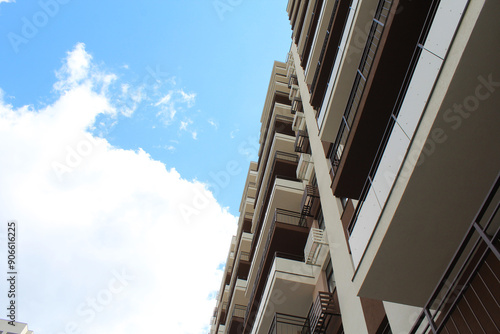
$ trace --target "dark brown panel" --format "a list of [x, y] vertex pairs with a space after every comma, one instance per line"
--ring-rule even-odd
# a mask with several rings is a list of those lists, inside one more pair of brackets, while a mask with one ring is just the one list
[[384, 319], [386, 315], [384, 307], [382, 301], [360, 297], [361, 302], [364, 315], [368, 331], [369, 334], [376, 334]]
[[[393, 10], [386, 24], [362, 97], [332, 186], [337, 197], [344, 197], [359, 199], [364, 185], [382, 139], [390, 117], [397, 100], [418, 43], [432, 1], [420, 1], [400, 0], [399, 5], [404, 7], [395, 16]], [[394, 1], [393, 6], [398, 5], [398, 1]]]

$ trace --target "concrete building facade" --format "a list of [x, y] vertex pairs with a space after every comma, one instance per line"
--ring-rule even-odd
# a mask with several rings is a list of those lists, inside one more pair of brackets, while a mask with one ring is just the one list
[[259, 160], [250, 165], [241, 203], [238, 233], [232, 240], [210, 333], [248, 334], [277, 333], [374, 333], [500, 333], [500, 272], [499, 233], [500, 109], [500, 2], [493, 0], [288, 0], [287, 11], [292, 29], [292, 44], [286, 61], [274, 63], [261, 121]]
[[15, 326], [13, 326], [9, 324], [9, 320], [0, 319], [0, 334], [34, 334], [32, 333], [34, 332], [29, 330], [27, 324], [18, 322], [14, 322]]

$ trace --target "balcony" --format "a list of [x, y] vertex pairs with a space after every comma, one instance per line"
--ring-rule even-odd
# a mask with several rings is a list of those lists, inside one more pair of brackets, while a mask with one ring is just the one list
[[298, 131], [296, 135], [296, 139], [294, 144], [294, 148], [295, 152], [300, 153], [310, 153], [310, 147], [309, 138], [306, 130], [301, 130], [303, 131]]
[[269, 329], [268, 334], [310, 334], [308, 323], [306, 318], [279, 313], [276, 313]]
[[496, 333], [500, 332], [500, 276], [500, 215], [498, 211], [500, 207], [500, 194], [498, 190], [500, 186], [500, 174], [471, 225], [465, 237], [433, 293], [416, 322], [411, 333], [438, 333], [442, 332], [453, 333]]
[[[386, 24], [389, 18], [392, 2], [387, 0], [380, 0], [370, 31], [360, 63], [346, 108], [342, 117], [335, 141], [332, 146], [328, 155], [331, 162], [333, 179], [332, 187], [336, 196], [359, 199], [360, 194], [359, 181], [352, 177], [348, 177], [348, 181], [344, 181], [343, 174], [356, 173], [362, 166], [358, 162], [354, 162], [348, 168], [344, 166], [350, 147], [346, 150], [349, 139], [353, 140], [354, 134], [355, 121], [358, 116], [358, 111], [364, 107], [364, 94], [368, 93], [370, 86], [366, 90], [368, 79], [372, 80], [371, 76], [373, 64], [377, 65], [375, 59], [380, 57], [379, 50], [383, 49], [384, 43], [382, 37], [384, 30], [387, 34]], [[366, 124], [372, 128], [375, 124], [386, 119], [377, 111], [377, 116], [378, 120], [371, 124]], [[373, 137], [369, 137], [370, 145], [366, 147], [378, 146], [378, 142], [374, 142]], [[358, 185], [353, 186], [353, 182]]]
[[280, 208], [291, 209], [299, 207], [304, 188], [303, 183], [294, 177], [290, 177], [281, 175], [276, 175], [273, 179], [269, 181], [267, 188], [263, 190], [263, 198], [257, 208], [258, 212], [254, 218], [252, 228], [254, 235], [252, 242], [251, 251], [252, 255], [251, 258], [254, 262], [254, 257], [262, 251], [260, 244], [264, 242], [263, 237], [267, 235], [276, 208]]
[[313, 163], [311, 155], [303, 153], [300, 157], [299, 162], [297, 166], [297, 172], [296, 170], [297, 179], [302, 180], [308, 180], [311, 178], [313, 169]]
[[246, 315], [251, 318], [250, 325], [253, 320], [252, 333], [259, 334], [267, 334], [274, 320], [273, 313], [291, 314], [306, 317], [310, 308], [313, 303], [313, 294], [321, 272], [321, 267], [304, 264], [303, 256], [295, 256], [283, 253], [276, 253], [269, 273], [258, 309]]
[[228, 326], [228, 330], [227, 334], [241, 334], [243, 330], [243, 322], [246, 311], [246, 306], [242, 305], [235, 305], [231, 314], [231, 320]]
[[[301, 218], [304, 219], [311, 218], [315, 217], [319, 208], [320, 204], [319, 197], [320, 197], [318, 188], [315, 186], [307, 185], [304, 190], [301, 203]], [[312, 225], [310, 221], [308, 225]]]
[[[259, 239], [261, 231], [261, 226], [264, 219], [264, 215], [268, 212], [268, 206], [273, 190], [278, 179], [288, 180], [292, 182], [298, 181], [296, 178], [296, 172], [298, 157], [295, 153], [288, 153], [280, 151], [275, 151], [273, 160], [266, 167], [265, 171], [262, 172], [262, 180], [258, 192], [258, 200], [256, 206], [256, 210], [258, 219], [253, 220], [252, 232], [255, 234], [254, 243], [251, 250], [255, 250], [255, 244]], [[273, 153], [275, 145], [273, 143], [273, 147], [271, 150]], [[286, 197], [290, 196], [284, 195]]]
[[274, 262], [274, 257], [276, 253], [285, 253], [303, 259], [303, 253], [309, 230], [306, 221], [302, 218], [300, 213], [281, 209], [276, 209], [262, 253], [260, 260], [259, 265], [256, 269], [256, 275], [249, 298], [249, 306], [245, 320], [245, 331], [250, 330], [253, 325], [254, 317], [259, 308], [260, 303], [271, 267]]
[[328, 292], [318, 292], [318, 294], [308, 313], [307, 320], [308, 326], [311, 334], [334, 333], [339, 333], [342, 329], [342, 322], [336, 289], [332, 293]]
[[309, 4], [310, 0], [302, 0], [300, 4], [300, 7], [298, 16], [297, 21], [298, 19], [297, 25], [294, 27], [292, 37], [294, 40], [297, 45], [302, 36], [304, 24], [306, 20], [306, 15], [309, 8]]
[[310, 89], [311, 95], [310, 103], [316, 111], [320, 110], [329, 84], [329, 80], [338, 51], [340, 42], [342, 37], [347, 20], [350, 6], [353, 1], [347, 0], [336, 0], [333, 6], [324, 38], [321, 43], [317, 47], [321, 46], [321, 50], [317, 64], [316, 64], [313, 78]]
[[315, 0], [313, 9], [310, 15], [309, 22], [303, 48], [299, 54], [300, 56], [300, 64], [302, 68], [306, 69], [307, 64], [308, 64], [311, 52], [314, 39], [318, 29], [318, 24], [320, 20], [320, 16], [321, 10], [323, 6], [323, 0]]
[[[438, 7], [438, 2], [413, 2], [407, 1], [397, 2], [401, 9], [404, 3], [404, 9], [397, 12], [394, 4], [388, 0], [381, 0], [377, 8], [346, 107], [338, 123], [338, 131], [329, 155], [333, 169], [333, 177], [332, 188], [336, 196], [356, 199], [360, 198], [365, 181], [378, 154], [380, 143], [385, 141], [386, 127], [391, 117], [396, 116], [408, 87], [408, 79], [412, 76], [418, 56], [424, 45]], [[459, 8], [448, 8], [452, 9], [439, 18], [448, 35], [448, 25], [456, 24], [454, 16], [460, 15]], [[428, 60], [432, 67], [440, 65], [436, 56], [431, 56]], [[428, 47], [435, 50], [435, 40], [433, 40]], [[340, 158], [338, 154], [340, 147], [342, 152]], [[440, 43], [442, 38], [438, 37]], [[434, 68], [429, 69], [434, 72]]]
[[292, 130], [296, 132], [297, 131], [304, 131], [306, 127], [306, 124], [304, 114], [302, 111], [296, 110], [294, 113], [294, 117], [292, 125]]
[[[262, 134], [260, 140], [261, 145], [259, 150], [258, 169], [256, 182], [257, 184], [257, 196], [258, 196], [265, 170], [273, 153], [273, 149], [287, 152], [292, 150], [289, 144], [287, 142], [291, 141], [293, 143], [293, 137], [295, 136], [295, 132], [291, 128], [293, 120], [292, 116], [287, 116], [279, 114], [274, 114], [272, 117], [272, 121], [267, 129], [271, 129], [268, 133]], [[289, 113], [289, 106], [285, 113]]]
[[287, 56], [286, 67], [287, 73], [286, 71], [286, 76], [290, 78], [293, 75], [295, 75], [295, 67], [293, 57], [291, 52], [289, 52]]
[[327, 255], [329, 251], [329, 246], [328, 242], [326, 238], [326, 231], [319, 229], [315, 228], [311, 228], [307, 242], [304, 251], [305, 263], [313, 265], [322, 264]]
[[[467, 1], [442, 0], [434, 18], [424, 32], [426, 36], [416, 68], [403, 101], [391, 138], [395, 135], [396, 141], [389, 140], [374, 178], [370, 182], [369, 190], [352, 228], [349, 243], [356, 269], [353, 282], [360, 296], [421, 307], [425, 305], [455, 253], [496, 177], [500, 167], [500, 146], [491, 144], [500, 142], [500, 115], [498, 111], [500, 95], [493, 94], [481, 102], [474, 114], [456, 126], [447, 122], [447, 116], [453, 106], [468, 101], [477, 89], [482, 90], [485, 77], [478, 77], [478, 73], [490, 73], [500, 57], [500, 50], [495, 38], [488, 33], [493, 30], [500, 31], [500, 23], [496, 18], [500, 6], [487, 3], [473, 16], [466, 8]], [[456, 48], [455, 30], [470, 27], [465, 36], [466, 43]], [[452, 77], [442, 75], [448, 69], [449, 61], [456, 61]]]

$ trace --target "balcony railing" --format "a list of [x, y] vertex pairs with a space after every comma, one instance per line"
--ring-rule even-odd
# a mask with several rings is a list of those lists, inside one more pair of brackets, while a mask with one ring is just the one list
[[294, 74], [289, 76], [288, 88], [298, 88], [298, 79], [296, 75]]
[[249, 300], [249, 306], [246, 313], [245, 318], [245, 323], [247, 323], [249, 319], [250, 312], [252, 307], [249, 307], [255, 302], [256, 294], [259, 285], [263, 274], [264, 268], [271, 243], [276, 225], [276, 223], [281, 223], [295, 226], [306, 227], [306, 221], [302, 217], [300, 213], [282, 209], [276, 208], [274, 215], [273, 220], [270, 227], [268, 237], [265, 244], [263, 251], [261, 260], [258, 268], [256, 277], [255, 282], [252, 289]]
[[329, 158], [331, 163], [334, 176], [341, 161], [343, 151], [348, 139], [364, 90], [379, 44], [392, 4], [392, 0], [380, 0], [373, 21], [370, 31], [360, 63], [347, 105], [341, 120], [340, 126], [334, 143], [329, 153]]
[[315, 228], [311, 228], [304, 252], [304, 255], [306, 264], [316, 265], [318, 263], [318, 259], [321, 253], [323, 246], [328, 247], [328, 243], [326, 239], [326, 234], [324, 230]]
[[286, 314], [276, 313], [271, 324], [268, 334], [310, 334], [307, 318], [300, 317]]
[[309, 138], [307, 132], [304, 130], [302, 130], [297, 132], [296, 139], [294, 144], [294, 148], [295, 152], [300, 153], [309, 153]]
[[250, 253], [248, 252], [243, 252], [243, 250], [240, 254], [240, 260], [243, 261], [249, 261], [250, 259]]
[[232, 317], [244, 318], [244, 316], [246, 312], [247, 307], [243, 305], [235, 305], [232, 315]]
[[303, 180], [308, 180], [312, 171], [310, 167], [313, 163], [310, 154], [301, 154], [297, 168], [296, 174], [298, 179]]
[[[392, 114], [387, 123], [384, 133], [368, 175], [366, 178], [355, 212], [347, 228], [348, 234], [351, 234], [355, 225], [364, 203], [372, 186], [374, 179], [395, 125], [398, 121], [398, 117], [415, 70], [422, 51], [422, 47], [425, 42], [434, 18], [439, 2], [438, 0], [431, 6], [427, 15], [427, 18], [420, 32], [420, 37], [416, 46], [409, 66], [407, 70], [405, 79], [401, 86], [402, 88], [393, 107]], [[331, 157], [330, 159], [332, 163], [332, 170], [336, 172], [340, 159], [343, 146], [338, 149], [339, 153], [336, 158]], [[335, 160], [335, 168], [333, 168], [334, 162]], [[333, 150], [329, 153], [334, 154]]]
[[[259, 158], [257, 164], [257, 169], [259, 174], [262, 162], [265, 164], [267, 162], [268, 156], [272, 141], [274, 138], [275, 133], [279, 133], [287, 135], [293, 135], [288, 127], [283, 125], [285, 124], [293, 122], [293, 118], [285, 115], [277, 114], [276, 107], [280, 107], [284, 109], [291, 108], [291, 103], [284, 104], [276, 102], [272, 113], [269, 117], [266, 126], [266, 128], [261, 130], [261, 133], [263, 133], [263, 137], [261, 139], [261, 145], [258, 152]], [[258, 175], [257, 179], [257, 183], [259, 183], [259, 175]], [[278, 127], [275, 123], [279, 123]], [[268, 137], [270, 138], [268, 143]], [[288, 96], [286, 98], [288, 101]]]
[[500, 288], [500, 226], [498, 214], [500, 206], [500, 201], [498, 197], [500, 184], [500, 173], [472, 223], [466, 235], [441, 279], [417, 320], [410, 333], [438, 333], [442, 332], [479, 333], [500, 333], [500, 298], [499, 294]]
[[287, 77], [290, 77], [295, 74], [295, 68], [293, 56], [293, 55], [291, 51], [287, 54], [286, 65], [287, 63]]
[[[298, 163], [299, 159], [298, 155], [294, 153], [289, 153], [280, 151], [276, 151], [275, 153], [273, 162], [268, 174], [271, 178], [272, 177], [275, 169], [276, 163], [280, 161], [295, 164], [293, 163]], [[261, 197], [260, 189], [263, 185], [264, 175], [267, 174], [267, 170], [262, 173], [260, 183], [256, 193], [257, 199], [263, 203], [267, 197], [269, 189], [275, 184], [274, 180], [269, 179], [265, 190], [263, 194], [261, 194], [265, 197]], [[261, 211], [263, 208], [261, 205]]]
[[302, 68], [305, 68], [309, 57], [312, 46], [314, 35], [316, 32], [319, 19], [320, 12], [323, 4], [323, 0], [316, 0], [312, 14], [307, 32], [304, 49], [302, 54], [300, 55]]
[[318, 292], [318, 296], [312, 305], [307, 317], [307, 320], [309, 324], [311, 334], [322, 333], [326, 333], [326, 329], [328, 328], [332, 321], [332, 320], [336, 322], [334, 325], [340, 327], [341, 321], [341, 317], [339, 308], [335, 301], [335, 291], [331, 293], [329, 292]]
[[[252, 244], [251, 249], [255, 249], [255, 244], [259, 238], [260, 232], [259, 228], [261, 223], [262, 223], [270, 196], [270, 192], [273, 188], [277, 178], [283, 179], [287, 179], [293, 181], [299, 181], [294, 177], [290, 177], [282, 175], [275, 175], [273, 180], [274, 170], [277, 162], [279, 161], [287, 163], [295, 164], [295, 169], [297, 163], [298, 165], [299, 157], [294, 153], [290, 153], [278, 151], [275, 154], [271, 169], [268, 174], [269, 178], [266, 185], [261, 179], [257, 193], [258, 202], [257, 200], [255, 204], [260, 203], [261, 204], [258, 210], [258, 216], [257, 226], [255, 229], [255, 235]], [[266, 187], [263, 193], [261, 193], [261, 189], [262, 185]], [[266, 172], [262, 174], [261, 178], [264, 179], [263, 175], [268, 172], [266, 168]], [[295, 177], [296, 175], [296, 169], [295, 170]]]
[[333, 9], [330, 18], [325, 36], [319, 58], [315, 73], [313, 78], [310, 90], [310, 93], [314, 92], [319, 75], [321, 67], [321, 65], [324, 59], [327, 46], [331, 31], [332, 31], [333, 24], [338, 6], [339, 2], [339, 0], [335, 0], [334, 8]]
[[253, 212], [245, 212], [244, 219], [248, 219], [252, 220], [253, 216]]
[[315, 186], [309, 185], [308, 184], [304, 190], [304, 191], [301, 203], [301, 219], [305, 220], [306, 217], [310, 217], [314, 216], [313, 211], [314, 207], [315, 209], [315, 204], [318, 204], [319, 197], [320, 197], [318, 188]]
[[[265, 174], [271, 148], [272, 148], [272, 140], [269, 142], [267, 142], [267, 133], [263, 139], [262, 145], [259, 150], [258, 169], [258, 173], [256, 182], [258, 186], [256, 194], [258, 196], [262, 182], [263, 177]], [[294, 119], [292, 117], [281, 115], [276, 115], [273, 123], [272, 132], [271, 130], [272, 139], [274, 139], [275, 133], [279, 133], [291, 136], [296, 135], [291, 128]], [[276, 126], [278, 122], [280, 125]], [[287, 127], [289, 123], [290, 127]]]
[[296, 97], [292, 100], [291, 107], [291, 114], [302, 113], [303, 111], [303, 105], [301, 100], [300, 97]]

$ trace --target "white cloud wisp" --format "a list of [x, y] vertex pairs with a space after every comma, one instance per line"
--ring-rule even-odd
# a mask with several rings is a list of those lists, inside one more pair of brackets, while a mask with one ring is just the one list
[[[93, 136], [88, 130], [94, 126], [98, 115], [117, 113], [107, 88], [117, 77], [93, 69], [91, 57], [83, 44], [78, 44], [68, 55], [62, 68], [57, 73], [58, 81], [54, 86], [60, 97], [52, 104], [38, 110], [31, 106], [16, 108], [6, 102], [0, 93], [0, 154], [3, 158], [0, 169], [0, 222], [5, 225], [13, 218], [18, 221], [19, 305], [18, 321], [26, 322], [38, 334], [86, 333], [111, 334], [160, 332], [194, 334], [206, 332], [214, 305], [213, 294], [219, 288], [222, 272], [217, 269], [226, 258], [228, 245], [236, 226], [236, 218], [219, 205], [203, 183], [183, 179], [175, 169], [153, 159], [143, 150], [132, 151], [115, 148], [105, 139]], [[5, 239], [5, 228], [1, 227], [2, 244]], [[195, 95], [185, 97], [188, 104]]]

